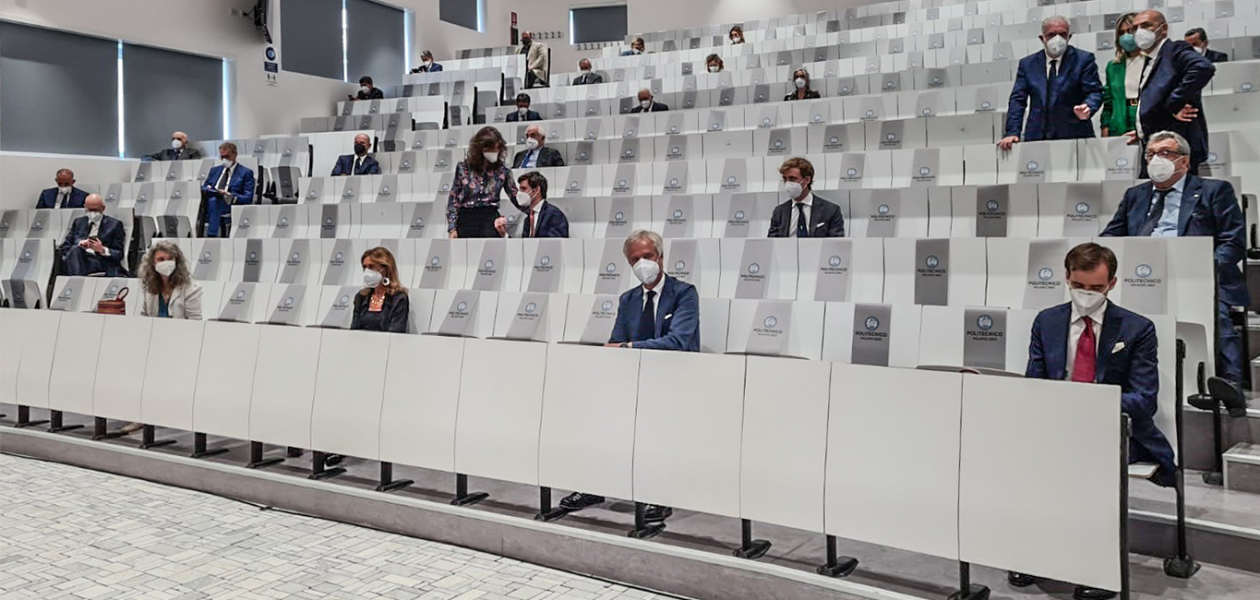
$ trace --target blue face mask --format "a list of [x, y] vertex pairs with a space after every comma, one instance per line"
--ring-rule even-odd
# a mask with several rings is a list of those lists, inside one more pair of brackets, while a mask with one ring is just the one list
[[1130, 33], [1126, 33], [1121, 35], [1118, 41], [1119, 45], [1124, 51], [1129, 52], [1136, 51], [1138, 48], [1134, 35]]

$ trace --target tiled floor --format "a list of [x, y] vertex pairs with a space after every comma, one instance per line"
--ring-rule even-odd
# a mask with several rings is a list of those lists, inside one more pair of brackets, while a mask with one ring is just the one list
[[245, 503], [128, 478], [51, 463], [0, 455], [0, 599], [97, 600], [132, 598], [148, 600], [319, 598], [423, 600], [645, 600], [665, 596], [447, 545], [276, 511], [265, 511]]

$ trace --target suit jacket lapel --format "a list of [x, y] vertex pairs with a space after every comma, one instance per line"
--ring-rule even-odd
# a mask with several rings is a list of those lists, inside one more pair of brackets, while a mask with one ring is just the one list
[[1044, 50], [1037, 54], [1037, 60], [1036, 62], [1037, 68], [1030, 76], [1034, 83], [1033, 88], [1047, 95], [1042, 97], [1042, 101], [1047, 106], [1049, 102], [1048, 95], [1046, 88], [1047, 79], [1046, 81], [1047, 57]]
[[627, 321], [628, 325], [627, 338], [633, 340], [638, 331], [640, 321], [643, 308], [643, 303], [642, 286], [640, 285], [631, 290], [630, 297], [630, 313]]
[[1181, 203], [1179, 208], [1178, 235], [1182, 236], [1186, 235], [1187, 226], [1191, 216], [1201, 199], [1201, 179], [1195, 176], [1187, 174], [1187, 178], [1181, 196]]
[[1066, 370], [1066, 359], [1067, 353], [1076, 351], [1069, 347], [1069, 333], [1071, 321], [1071, 304], [1064, 304], [1060, 310], [1052, 314], [1052, 319], [1047, 324], [1047, 328], [1043, 330], [1049, 337], [1045, 342], [1045, 348], [1058, 348], [1061, 352], [1053, 353], [1047, 352], [1045, 355], [1047, 376], [1053, 379], [1067, 379], [1069, 375]]
[[1123, 318], [1120, 312], [1114, 308], [1114, 304], [1108, 302], [1104, 315], [1102, 330], [1098, 342], [1095, 369], [1095, 382], [1100, 382], [1104, 380], [1111, 354], [1111, 348], [1115, 345], [1123, 325]]
[[824, 207], [819, 200], [822, 200], [815, 195], [813, 205], [810, 211], [809, 236], [814, 237], [821, 223], [823, 223], [826, 216], [824, 213]]

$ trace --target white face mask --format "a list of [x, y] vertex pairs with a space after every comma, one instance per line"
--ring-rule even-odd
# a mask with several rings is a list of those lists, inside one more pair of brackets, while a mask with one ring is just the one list
[[716, 65], [712, 65], [708, 67], [708, 71], [711, 73], [716, 73], [720, 72], [720, 68]]
[[1205, 54], [1207, 48], [1203, 47], [1193, 46], [1194, 50], [1198, 53], [1202, 55]]
[[366, 86], [361, 86], [360, 91], [362, 93], [366, 95], [370, 92], [370, 89]]
[[803, 187], [801, 183], [794, 181], [789, 181], [784, 183], [784, 190], [787, 196], [791, 199], [795, 199], [799, 197], [803, 191]]
[[1055, 58], [1061, 57], [1067, 47], [1068, 43], [1065, 37], [1057, 35], [1048, 40], [1045, 44], [1046, 51], [1049, 56]]
[[588, 75], [591, 73], [591, 69], [581, 69], [581, 73], [584, 75]]
[[635, 55], [639, 55], [642, 54], [643, 51], [640, 49], [636, 49], [638, 48], [632, 50]]
[[527, 115], [529, 109], [524, 107], [520, 107], [522, 108], [518, 108], [518, 114], [523, 117]]
[[59, 194], [67, 194], [71, 192], [72, 190], [72, 186], [68, 186], [62, 187], [57, 187]]
[[431, 66], [434, 63], [430, 60], [426, 60], [422, 62], [424, 63], [423, 64], [426, 68]]
[[636, 276], [642, 283], [646, 284], [655, 282], [660, 273], [660, 266], [657, 262], [643, 258], [638, 261], [634, 264], [632, 269]]
[[94, 224], [98, 223], [102, 220], [103, 216], [103, 212], [87, 212], [86, 215], [90, 223]]
[[794, 80], [794, 84], [797, 89], [803, 89], [807, 86], [807, 81], [803, 78], [798, 77]]
[[174, 260], [167, 260], [163, 261], [157, 262], [154, 265], [154, 270], [161, 275], [168, 277], [173, 274], [176, 269], [176, 264]]
[[528, 149], [532, 151], [537, 150], [540, 145], [539, 141], [536, 139], [531, 137], [526, 139], [526, 145]]
[[742, 37], [737, 35], [733, 37], [732, 38], [732, 43], [733, 43], [737, 44], [742, 42]]
[[528, 193], [522, 190], [517, 192], [517, 203], [523, 207], [527, 207], [532, 204], [533, 200], [529, 192]]
[[1155, 32], [1145, 29], [1139, 28], [1133, 33], [1135, 41], [1140, 49], [1145, 50], [1149, 50], [1155, 45], [1157, 36]]
[[1071, 288], [1070, 291], [1071, 300], [1074, 306], [1080, 314], [1085, 315], [1091, 314], [1106, 301], [1106, 295], [1102, 293], [1080, 289]]
[[652, 100], [643, 100], [641, 101], [640, 102], [640, 106], [645, 110], [650, 109], [652, 105]]
[[235, 162], [230, 159], [231, 158], [225, 157], [221, 157], [221, 164], [225, 167], [230, 167]]
[[171, 143], [171, 147], [176, 150], [180, 150], [183, 146], [183, 142], [178, 139], [172, 139]]
[[1158, 183], [1162, 183], [1168, 181], [1176, 172], [1176, 166], [1174, 162], [1160, 156], [1154, 156], [1148, 163], [1147, 168], [1148, 174], [1152, 180]]
[[381, 284], [384, 279], [382, 274], [372, 269], [367, 269], [365, 268], [363, 272], [363, 283], [366, 288], [374, 288]]
[[483, 155], [484, 158], [488, 163], [493, 164], [497, 163], [499, 159], [499, 152], [484, 152]]

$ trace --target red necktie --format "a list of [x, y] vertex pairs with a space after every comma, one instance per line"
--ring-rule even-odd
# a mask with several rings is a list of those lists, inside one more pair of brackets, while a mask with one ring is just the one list
[[1092, 328], [1092, 320], [1088, 317], [1083, 317], [1084, 329], [1077, 344], [1071, 381], [1093, 383], [1095, 379], [1096, 347], [1095, 335]]

